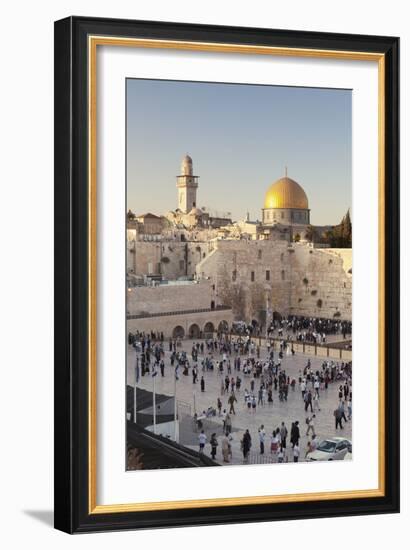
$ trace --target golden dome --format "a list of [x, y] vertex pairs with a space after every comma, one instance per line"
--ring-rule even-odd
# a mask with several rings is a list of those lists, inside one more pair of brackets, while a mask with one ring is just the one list
[[273, 183], [266, 192], [264, 206], [265, 209], [280, 208], [308, 209], [308, 200], [306, 194], [301, 186], [297, 182], [286, 176]]

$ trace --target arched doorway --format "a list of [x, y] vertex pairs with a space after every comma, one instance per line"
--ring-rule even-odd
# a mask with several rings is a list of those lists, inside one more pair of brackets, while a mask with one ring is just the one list
[[189, 332], [189, 338], [194, 339], [198, 339], [200, 336], [200, 327], [196, 324], [192, 324], [189, 329], [188, 334]]
[[275, 320], [280, 321], [282, 320], [282, 316], [279, 312], [275, 311], [274, 311], [272, 315], [272, 319]]
[[218, 332], [225, 333], [227, 333], [229, 329], [228, 323], [224, 320], [223, 320], [219, 323], [218, 328]]
[[176, 326], [173, 330], [172, 335], [173, 338], [180, 338], [180, 339], [184, 338], [185, 334], [185, 331], [183, 327], [179, 325], [180, 326]]
[[204, 331], [203, 329], [205, 339], [206, 338], [210, 338], [212, 337], [214, 332], [215, 332], [215, 328], [212, 322], [207, 322], [204, 327]]

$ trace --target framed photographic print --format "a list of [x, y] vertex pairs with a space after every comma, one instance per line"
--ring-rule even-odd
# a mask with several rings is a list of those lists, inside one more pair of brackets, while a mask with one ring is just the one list
[[55, 23], [55, 527], [68, 533], [398, 512], [399, 508], [399, 38], [71, 17]]

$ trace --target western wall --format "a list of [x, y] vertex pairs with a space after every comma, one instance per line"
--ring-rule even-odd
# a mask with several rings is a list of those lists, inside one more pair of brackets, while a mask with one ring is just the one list
[[227, 305], [232, 305], [235, 315], [248, 321], [254, 318], [259, 321], [258, 314], [268, 309], [283, 316], [289, 314], [333, 318], [344, 320], [351, 320], [352, 283], [351, 266], [351, 249], [314, 248], [305, 243], [292, 243], [273, 241], [217, 240], [214, 245], [214, 250], [197, 265], [197, 278], [209, 278], [216, 286], [218, 299]]

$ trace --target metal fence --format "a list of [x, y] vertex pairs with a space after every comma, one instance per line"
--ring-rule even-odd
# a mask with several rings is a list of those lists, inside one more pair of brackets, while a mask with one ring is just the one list
[[163, 312], [153, 313], [146, 312], [138, 314], [128, 314], [127, 317], [128, 320], [135, 319], [139, 319], [157, 317], [177, 315], [183, 315], [201, 313], [205, 313], [219, 311], [228, 311], [232, 308], [225, 306], [216, 306], [213, 308], [204, 308], [184, 310], [179, 310]]
[[[347, 361], [352, 361], [352, 350], [336, 346], [331, 343], [325, 344], [318, 344], [292, 341], [286, 343], [292, 345], [295, 351], [304, 354], [317, 356], [325, 358], [336, 359]], [[277, 352], [280, 348], [280, 343], [284, 339], [276, 338], [269, 338], [272, 348]], [[260, 345], [262, 342], [266, 343], [266, 337], [252, 337], [253, 342]]]

